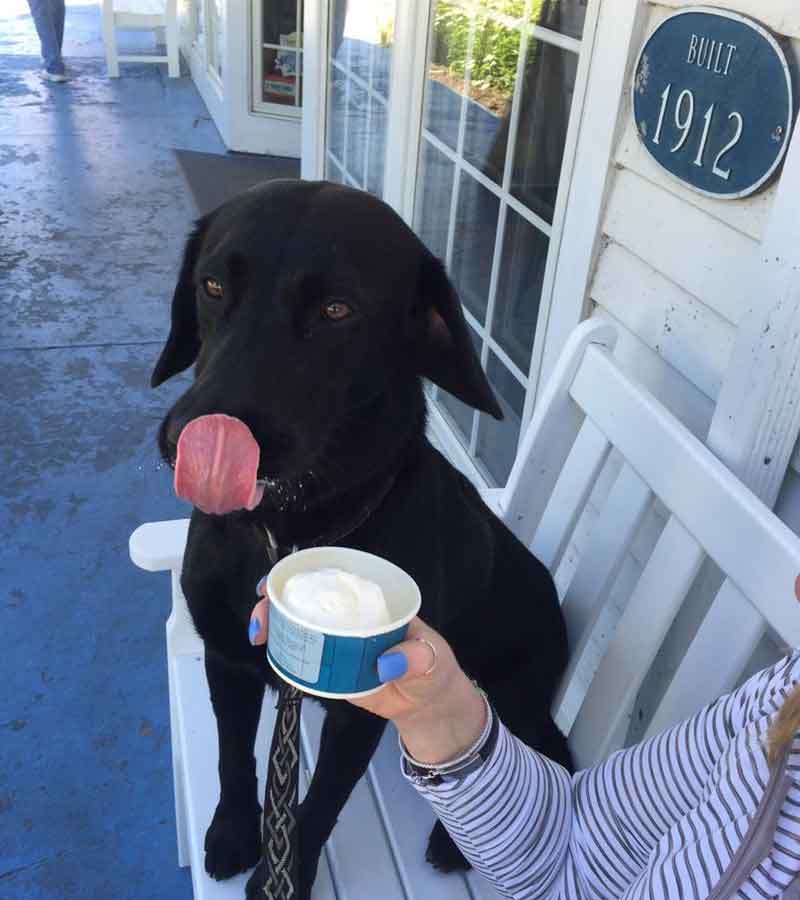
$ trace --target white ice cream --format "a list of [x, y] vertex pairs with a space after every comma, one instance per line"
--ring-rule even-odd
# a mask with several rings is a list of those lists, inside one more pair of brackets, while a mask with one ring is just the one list
[[289, 578], [282, 593], [282, 600], [287, 610], [303, 620], [320, 628], [338, 630], [383, 628], [393, 621], [380, 586], [364, 578], [336, 568], [326, 568], [294, 575]]

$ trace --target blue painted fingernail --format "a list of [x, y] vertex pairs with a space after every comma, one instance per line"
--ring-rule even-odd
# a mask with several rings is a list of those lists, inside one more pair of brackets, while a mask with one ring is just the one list
[[267, 577], [265, 574], [258, 582], [256, 588], [256, 594], [259, 596], [266, 596], [266, 589]]
[[378, 674], [379, 680], [384, 683], [397, 679], [405, 675], [408, 669], [408, 663], [406, 658], [402, 652], [390, 652], [379, 657], [377, 662]]
[[256, 639], [261, 631], [261, 623], [257, 617], [253, 617], [250, 621], [249, 626], [249, 639], [251, 644], [254, 644]]

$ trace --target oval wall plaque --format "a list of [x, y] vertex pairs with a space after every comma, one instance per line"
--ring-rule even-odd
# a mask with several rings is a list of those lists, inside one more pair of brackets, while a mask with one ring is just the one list
[[721, 10], [697, 7], [676, 13], [658, 26], [643, 46], [636, 67], [632, 91], [635, 121], [640, 139], [650, 155], [671, 174], [702, 194], [725, 199], [742, 198], [764, 186], [781, 162], [788, 144], [793, 120], [792, 82], [785, 56], [775, 39], [760, 25], [737, 14]]

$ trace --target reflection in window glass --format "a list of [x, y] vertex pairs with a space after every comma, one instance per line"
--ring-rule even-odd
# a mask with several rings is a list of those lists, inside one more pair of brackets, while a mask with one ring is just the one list
[[[482, 414], [475, 421], [477, 442], [467, 448], [490, 479], [504, 485], [516, 452], [550, 243], [549, 233], [553, 220], [578, 61], [578, 43], [560, 40], [553, 32], [579, 40], [582, 35], [588, 0], [437, 0], [432, 5], [426, 87], [415, 196], [414, 228], [429, 248], [445, 262], [467, 313], [487, 345], [489, 374], [507, 418], [501, 424]], [[434, 395], [463, 444], [469, 436], [470, 412], [440, 390]], [[492, 271], [496, 246], [499, 250], [496, 271]]]
[[510, 27], [491, 18], [479, 18], [476, 24], [467, 104], [463, 151], [464, 158], [498, 184], [502, 183], [508, 137], [508, 131], [521, 37], [520, 29]]
[[330, 0], [329, 86], [326, 129], [326, 155], [333, 155], [345, 183], [381, 196], [383, 191], [388, 115], [388, 99], [394, 24], [394, 0]]
[[441, 259], [445, 258], [446, 252], [454, 171], [454, 163], [428, 142], [424, 142], [418, 176], [418, 200], [415, 207], [414, 229], [435, 256]]
[[498, 421], [484, 413], [479, 414], [477, 449], [477, 456], [497, 485], [504, 485], [514, 462], [519, 437], [525, 397], [525, 390], [516, 379], [502, 364], [495, 354], [490, 351], [487, 367], [487, 375], [504, 414], [504, 420]]
[[524, 374], [528, 373], [549, 245], [549, 239], [510, 208], [507, 215], [493, 314], [492, 335], [502, 348], [517, 365]]
[[217, 76], [222, 77], [224, 53], [224, 21], [222, 0], [204, 0], [205, 8], [208, 18], [208, 34], [207, 61], [210, 68]]
[[483, 323], [485, 319], [499, 209], [499, 201], [497, 197], [468, 175], [462, 172], [457, 206], [451, 270], [451, 276], [462, 301], [479, 322]]
[[528, 45], [510, 192], [544, 220], [552, 222], [578, 62], [577, 55], [532, 37]]
[[424, 127], [453, 149], [457, 147], [458, 134], [470, 27], [470, 19], [458, 5], [446, 2], [439, 2], [435, 4], [431, 51], [425, 100]]
[[443, 407], [454, 426], [454, 430], [464, 445], [468, 447], [471, 433], [474, 410], [455, 397], [441, 388], [437, 393], [439, 406]]
[[588, 0], [534, 0], [532, 20], [534, 23], [574, 38], [581, 38], [586, 14]]
[[[445, 409], [465, 447], [469, 448], [473, 421], [475, 410], [444, 390], [440, 388], [437, 393], [439, 402]], [[480, 337], [471, 326], [467, 324], [468, 333], [476, 354], [480, 357], [482, 343]]]
[[262, 10], [262, 101], [295, 107], [301, 106], [302, 36], [302, 0], [261, 0]]

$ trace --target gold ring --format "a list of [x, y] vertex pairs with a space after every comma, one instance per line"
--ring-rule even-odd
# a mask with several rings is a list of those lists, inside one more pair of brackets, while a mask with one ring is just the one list
[[423, 637], [416, 637], [415, 640], [419, 642], [423, 643], [429, 647], [433, 655], [433, 661], [430, 667], [423, 674], [423, 676], [427, 676], [431, 675], [437, 666], [438, 658], [438, 654], [436, 648], [432, 642]]

